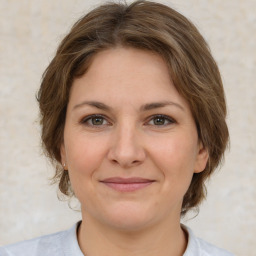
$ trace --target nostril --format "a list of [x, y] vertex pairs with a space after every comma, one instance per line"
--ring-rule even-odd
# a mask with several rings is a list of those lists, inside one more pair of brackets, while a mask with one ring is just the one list
[[127, 137], [122, 137], [123, 139], [117, 138], [113, 143], [109, 149], [108, 154], [107, 152], [107, 157], [109, 161], [114, 164], [118, 164], [121, 166], [125, 167], [134, 166], [142, 163], [145, 159], [146, 154], [143, 146], [139, 144], [138, 140], [135, 138], [128, 137], [131, 139], [127, 139]]

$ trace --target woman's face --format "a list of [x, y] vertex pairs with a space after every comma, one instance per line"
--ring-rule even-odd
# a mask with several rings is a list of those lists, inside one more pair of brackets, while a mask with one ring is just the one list
[[170, 78], [166, 64], [161, 57], [153, 53], [132, 48], [120, 48], [101, 51], [95, 57], [87, 72], [81, 77], [74, 80], [71, 91], [67, 110], [64, 134], [64, 142], [61, 148], [62, 162], [66, 164], [74, 192], [81, 203], [83, 217], [92, 219], [98, 223], [124, 230], [131, 230], [138, 229], [159, 223], [166, 223], [179, 220], [183, 197], [189, 186], [194, 172], [201, 172], [205, 167], [208, 157], [207, 152], [199, 141], [195, 123], [187, 103], [176, 90]]

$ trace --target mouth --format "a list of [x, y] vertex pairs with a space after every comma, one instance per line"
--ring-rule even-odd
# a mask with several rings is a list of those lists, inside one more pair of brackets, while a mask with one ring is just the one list
[[101, 181], [100, 182], [109, 187], [120, 192], [131, 192], [142, 189], [150, 185], [155, 182], [155, 180], [147, 179], [139, 177], [126, 178], [114, 177], [110, 177], [112, 178], [108, 178]]

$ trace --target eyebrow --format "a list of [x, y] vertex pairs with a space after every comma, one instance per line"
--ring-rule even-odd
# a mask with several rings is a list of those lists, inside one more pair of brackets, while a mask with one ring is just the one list
[[[182, 110], [185, 111], [183, 107], [179, 104], [171, 101], [164, 101], [162, 102], [155, 102], [146, 104], [141, 106], [140, 109], [141, 112], [164, 107], [167, 106], [173, 106], [177, 107]], [[87, 105], [100, 109], [100, 110], [109, 111], [113, 110], [113, 108], [101, 102], [95, 101], [84, 101], [74, 106], [73, 109], [74, 110], [81, 107], [85, 105]]]
[[95, 101], [83, 101], [83, 102], [78, 104], [74, 106], [73, 110], [74, 110], [85, 105], [89, 105], [90, 106], [95, 107], [102, 110], [108, 111], [112, 110], [112, 108], [103, 103]]
[[183, 107], [179, 104], [174, 102], [168, 101], [164, 101], [162, 102], [158, 102], [146, 104], [142, 106], [141, 105], [140, 111], [146, 111], [158, 108], [161, 108], [167, 106], [175, 106], [184, 111], [185, 111]]

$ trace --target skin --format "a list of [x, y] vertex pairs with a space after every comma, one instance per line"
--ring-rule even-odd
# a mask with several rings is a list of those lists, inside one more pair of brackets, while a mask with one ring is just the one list
[[[79, 244], [84, 254], [89, 255], [107, 256], [124, 255], [162, 255], [183, 255], [187, 245], [186, 236], [180, 225], [180, 215], [183, 197], [189, 186], [194, 172], [200, 172], [204, 170], [208, 159], [208, 153], [199, 140], [195, 124], [189, 106], [183, 97], [178, 93], [171, 80], [167, 66], [161, 57], [151, 52], [130, 48], [116, 47], [96, 54], [87, 72], [81, 77], [74, 80], [71, 91], [67, 110], [63, 144], [61, 148], [62, 162], [69, 171], [71, 183], [74, 191], [81, 204], [82, 216], [83, 221], [79, 228], [78, 237]], [[133, 191], [124, 192], [115, 190], [101, 181], [111, 177], [139, 177], [152, 180], [149, 186]], [[101, 109], [104, 103], [109, 109]], [[164, 103], [159, 105], [151, 105], [157, 102]], [[91, 118], [92, 114], [101, 116]], [[151, 104], [148, 108], [144, 108], [146, 104]], [[93, 101], [101, 104], [90, 103]]]

